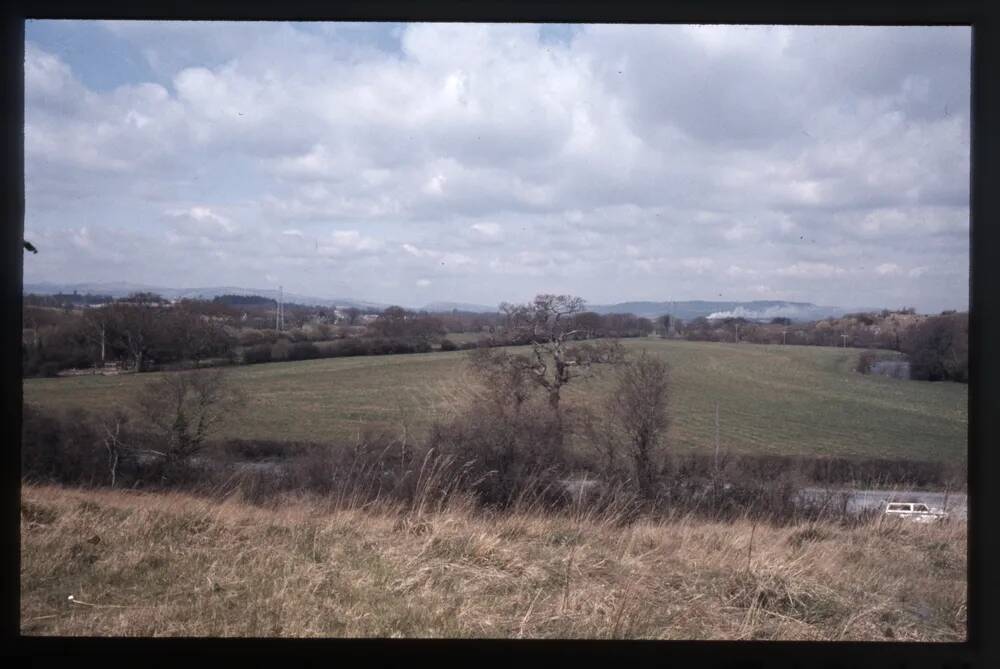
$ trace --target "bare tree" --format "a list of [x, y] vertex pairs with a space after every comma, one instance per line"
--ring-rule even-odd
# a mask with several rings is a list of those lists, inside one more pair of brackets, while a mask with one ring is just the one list
[[501, 349], [482, 347], [470, 352], [469, 363], [472, 369], [481, 380], [492, 402], [502, 410], [511, 409], [516, 414], [536, 386], [530, 376], [530, 361], [523, 356], [515, 355]]
[[124, 349], [127, 355], [132, 361], [136, 372], [141, 372], [154, 337], [159, 329], [163, 309], [155, 306], [156, 302], [145, 294], [135, 294], [125, 303], [116, 303], [107, 308], [104, 324], [107, 334], [113, 334], [115, 345]]
[[101, 426], [104, 431], [104, 444], [108, 454], [110, 484], [113, 489], [116, 485], [118, 465], [122, 457], [126, 455], [131, 449], [122, 442], [122, 431], [129, 419], [128, 415], [120, 408], [102, 417]]
[[573, 315], [583, 312], [585, 303], [581, 298], [565, 295], [541, 294], [531, 304], [521, 305], [501, 304], [500, 308], [507, 318], [507, 328], [516, 333], [527, 337], [532, 347], [531, 357], [520, 356], [517, 362], [530, 373], [530, 378], [547, 392], [550, 406], [559, 413], [562, 390], [571, 380], [588, 373], [595, 363], [614, 363], [623, 359], [622, 349], [616, 341], [601, 343], [597, 345], [573, 345], [568, 343], [581, 331], [573, 328]]
[[355, 307], [350, 307], [342, 311], [346, 319], [348, 325], [355, 325], [362, 314], [362, 312], [359, 308]]
[[668, 404], [670, 393], [669, 368], [663, 360], [647, 355], [645, 350], [638, 358], [628, 361], [623, 367], [616, 389], [608, 398], [608, 413], [627, 441], [633, 463], [636, 481], [641, 495], [649, 500], [654, 496], [659, 464], [665, 454], [665, 433], [669, 425]]
[[213, 430], [230, 415], [231, 411], [245, 403], [245, 395], [230, 383], [221, 369], [169, 373], [147, 385], [137, 398], [138, 410], [164, 441], [164, 452], [168, 465], [177, 463], [197, 453]]

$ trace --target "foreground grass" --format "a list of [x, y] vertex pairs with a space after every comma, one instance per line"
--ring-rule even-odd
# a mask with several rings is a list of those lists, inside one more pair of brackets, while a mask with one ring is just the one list
[[746, 523], [718, 524], [686, 518], [621, 526], [606, 520], [517, 514], [489, 519], [461, 507], [421, 516], [378, 510], [335, 510], [316, 500], [288, 500], [275, 511], [230, 500], [221, 503], [184, 495], [79, 490], [27, 485], [22, 488], [21, 559], [21, 632], [28, 635], [449, 637], [534, 638], [777, 639], [964, 641], [966, 625], [965, 524], [939, 526], [873, 525], [849, 529], [824, 524], [785, 528]]
[[[666, 360], [672, 366], [673, 380], [671, 443], [676, 450], [712, 452], [715, 442], [715, 405], [720, 405], [722, 448], [748, 453], [873, 457], [967, 462], [967, 386], [951, 383], [930, 383], [861, 375], [852, 370], [861, 350], [811, 347], [720, 344], [650, 339], [624, 341], [631, 351], [643, 349]], [[421, 354], [343, 358], [246, 366], [231, 369], [233, 380], [247, 390], [251, 402], [223, 427], [220, 437], [324, 442], [351, 438], [368, 428], [398, 431], [401, 424], [418, 435], [460, 395], [466, 353], [460, 352]], [[143, 385], [157, 378], [156, 374], [24, 380], [24, 401], [50, 408], [79, 407], [98, 411], [129, 402]], [[610, 391], [612, 380], [606, 375], [570, 384], [566, 403], [596, 405]]]

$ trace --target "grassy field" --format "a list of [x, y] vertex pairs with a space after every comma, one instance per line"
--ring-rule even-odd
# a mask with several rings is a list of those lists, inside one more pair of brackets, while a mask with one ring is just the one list
[[966, 633], [965, 523], [931, 526], [873, 522], [850, 529], [822, 523], [793, 527], [698, 521], [688, 517], [622, 526], [609, 517], [540, 516], [527, 511], [487, 519], [460, 505], [426, 514], [379, 509], [334, 509], [317, 500], [289, 499], [271, 509], [172, 493], [78, 490], [30, 485], [22, 487], [20, 632], [25, 635], [586, 638], [964, 641]]
[[[852, 349], [689, 342], [651, 339], [625, 341], [629, 351], [643, 349], [668, 361], [673, 373], [671, 444], [679, 451], [713, 449], [715, 405], [719, 402], [721, 446], [737, 452], [885, 457], [965, 462], [967, 447], [967, 385], [910, 381], [860, 375], [852, 370], [861, 350]], [[268, 364], [233, 368], [230, 374], [249, 392], [249, 404], [226, 424], [220, 436], [311, 441], [350, 438], [367, 427], [397, 430], [404, 424], [417, 434], [448, 406], [448, 398], [460, 391], [467, 352], [437, 353], [345, 358]], [[155, 374], [24, 380], [24, 401], [47, 407], [103, 409], [130, 402], [142, 385], [156, 378]], [[567, 403], [596, 403], [609, 391], [614, 380], [607, 374], [573, 383], [568, 390]]]

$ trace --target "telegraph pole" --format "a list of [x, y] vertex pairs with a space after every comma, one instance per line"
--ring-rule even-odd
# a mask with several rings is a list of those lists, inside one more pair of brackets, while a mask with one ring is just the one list
[[783, 330], [782, 333], [783, 336], [782, 345], [785, 345], [786, 341], [786, 338], [787, 330]]
[[848, 336], [849, 335], [843, 334], [840, 335], [843, 341], [843, 348], [846, 348], [846, 343]]
[[719, 437], [719, 402], [716, 402], [715, 411], [715, 451], [714, 464], [716, 472], [718, 474], [719, 460], [719, 448], [720, 444]]
[[739, 344], [739, 325], [738, 322], [735, 326], [735, 343]]

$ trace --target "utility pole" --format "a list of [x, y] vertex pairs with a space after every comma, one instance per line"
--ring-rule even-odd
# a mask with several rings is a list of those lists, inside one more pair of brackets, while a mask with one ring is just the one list
[[276, 302], [275, 323], [275, 328], [279, 333], [283, 328], [283, 287], [279, 285], [279, 296]]
[[782, 333], [783, 336], [782, 343], [784, 346], [786, 342], [786, 338], [787, 330], [783, 330]]
[[719, 438], [719, 403], [716, 401], [715, 414], [715, 451], [714, 464], [716, 472], [718, 472], [719, 462], [718, 464], [720, 443]]
[[738, 322], [735, 326], [735, 343], [739, 344], [739, 325]]
[[846, 348], [846, 343], [848, 336], [849, 335], [843, 334], [840, 335], [843, 341], [843, 348]]

